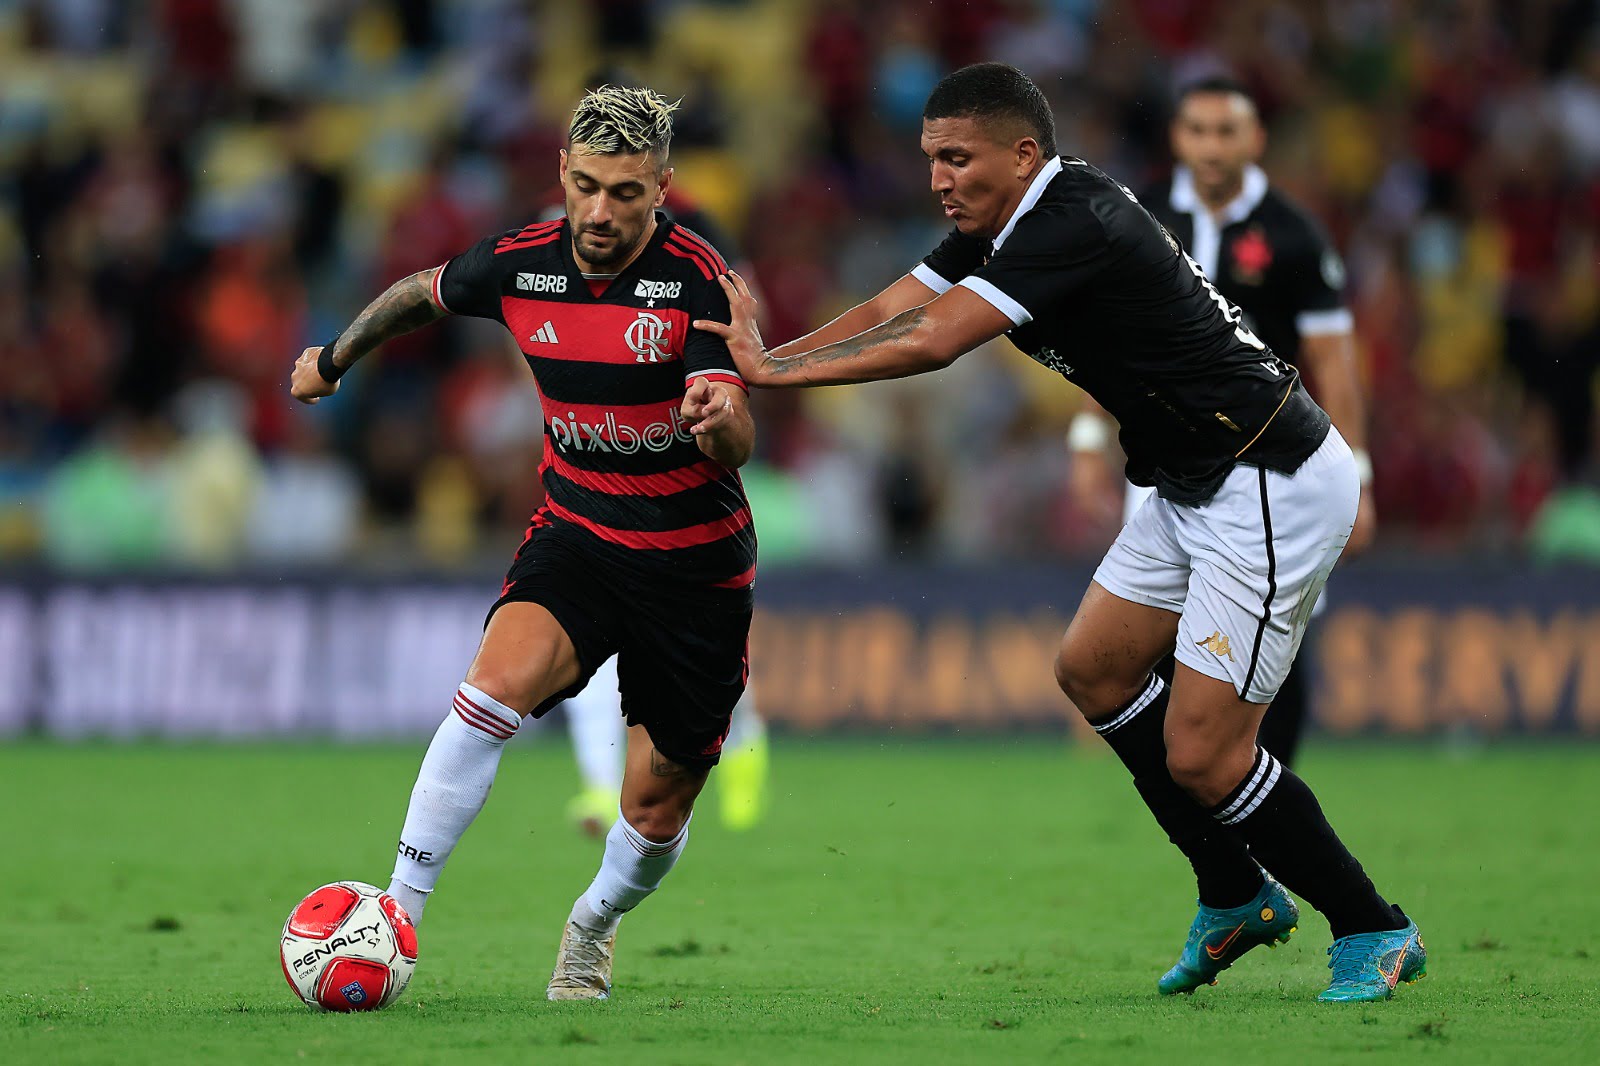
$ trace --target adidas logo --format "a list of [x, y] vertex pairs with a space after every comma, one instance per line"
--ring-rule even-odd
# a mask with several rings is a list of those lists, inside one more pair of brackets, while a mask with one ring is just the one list
[[529, 338], [532, 342], [555, 345], [559, 343], [557, 335], [552, 321], [547, 320], [541, 328]]

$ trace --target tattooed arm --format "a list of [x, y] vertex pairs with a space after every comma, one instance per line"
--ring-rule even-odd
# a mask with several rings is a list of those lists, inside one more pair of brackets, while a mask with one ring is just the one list
[[751, 386], [775, 388], [847, 384], [917, 375], [946, 367], [963, 354], [1012, 328], [1012, 322], [985, 300], [964, 287], [955, 287], [925, 305], [911, 308], [853, 336], [808, 351], [777, 357], [765, 349], [755, 324], [755, 302], [741, 278], [734, 273], [720, 279], [729, 296], [732, 321], [728, 324], [696, 319], [694, 326], [723, 337], [742, 377]]
[[[409, 333], [448, 314], [433, 298], [434, 277], [440, 268], [431, 268], [399, 280], [363, 310], [334, 343], [333, 350], [325, 355], [322, 346], [307, 348], [297, 360], [291, 379], [291, 394], [309, 405], [337, 390], [339, 376], [372, 350], [388, 340]], [[331, 360], [334, 377], [330, 380], [319, 365]]]

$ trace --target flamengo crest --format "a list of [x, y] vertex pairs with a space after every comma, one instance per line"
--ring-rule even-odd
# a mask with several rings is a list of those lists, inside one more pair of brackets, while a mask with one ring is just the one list
[[670, 337], [670, 326], [667, 321], [648, 311], [639, 311], [637, 319], [626, 328], [625, 339], [628, 346], [637, 356], [637, 362], [647, 362], [656, 363], [669, 360], [673, 357], [667, 347]]

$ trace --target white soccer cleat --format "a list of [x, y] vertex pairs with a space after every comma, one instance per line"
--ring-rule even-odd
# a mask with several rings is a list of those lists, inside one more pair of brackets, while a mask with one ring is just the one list
[[572, 921], [567, 921], [553, 972], [547, 991], [547, 999], [553, 1001], [609, 999], [615, 933], [599, 934]]

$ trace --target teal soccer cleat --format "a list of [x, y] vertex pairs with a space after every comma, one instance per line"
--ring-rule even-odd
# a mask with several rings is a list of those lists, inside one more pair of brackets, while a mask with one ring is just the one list
[[1351, 935], [1336, 940], [1328, 950], [1332, 975], [1330, 986], [1317, 998], [1322, 1002], [1368, 1002], [1389, 999], [1398, 983], [1412, 983], [1426, 976], [1426, 950], [1415, 922], [1409, 919], [1404, 929]]
[[1177, 964], [1158, 980], [1159, 991], [1165, 995], [1191, 993], [1202, 984], [1214, 984], [1216, 976], [1254, 947], [1264, 944], [1274, 947], [1287, 941], [1296, 930], [1299, 914], [1297, 905], [1285, 889], [1267, 875], [1262, 889], [1250, 903], [1240, 907], [1222, 910], [1200, 906]]

